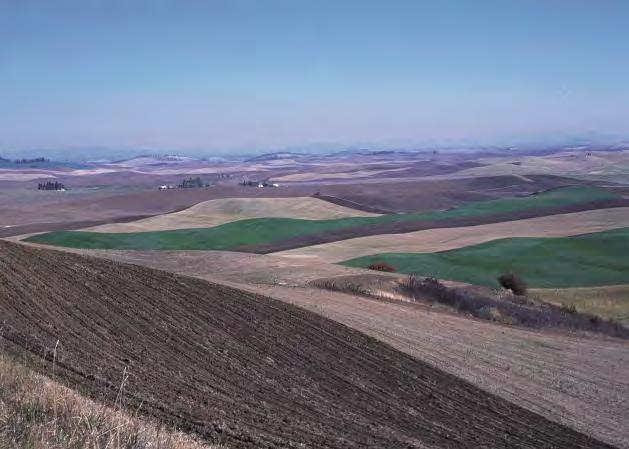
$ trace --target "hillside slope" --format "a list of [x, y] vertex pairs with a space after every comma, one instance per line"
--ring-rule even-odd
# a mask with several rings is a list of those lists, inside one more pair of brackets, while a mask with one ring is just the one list
[[626, 256], [629, 251], [629, 228], [625, 227], [606, 231], [566, 237], [521, 237], [500, 239], [451, 250], [433, 253], [381, 253], [353, 259], [344, 262], [347, 266], [358, 267], [366, 267], [377, 261], [383, 261], [392, 265], [398, 272], [432, 277], [494, 287], [499, 287], [497, 279], [504, 272], [511, 271], [523, 276], [529, 286], [539, 288], [557, 288], [588, 287], [625, 284], [629, 283], [629, 262]]
[[200, 203], [178, 212], [155, 216], [132, 222], [107, 224], [86, 229], [90, 231], [101, 232], [140, 232], [179, 229], [211, 227], [244, 219], [272, 217], [287, 217], [316, 220], [358, 216], [373, 216], [374, 214], [361, 211], [344, 206], [335, 204], [312, 197], [294, 197], [292, 198], [228, 198], [211, 200]]
[[59, 231], [28, 237], [27, 241], [42, 244], [75, 248], [100, 249], [167, 250], [224, 250], [266, 253], [369, 235], [402, 233], [434, 228], [470, 226], [585, 210], [629, 206], [628, 199], [602, 189], [578, 187], [569, 187], [520, 198], [509, 198], [468, 204], [456, 209], [417, 214], [399, 214], [363, 217], [350, 217], [326, 220], [307, 220], [291, 218], [263, 218], [239, 220], [214, 227], [142, 232], [113, 233], [78, 231]]
[[402, 252], [409, 253], [430, 253], [455, 249], [499, 239], [515, 237], [561, 237], [596, 232], [625, 227], [629, 224], [629, 206], [609, 209], [599, 209], [580, 212], [553, 215], [513, 221], [506, 221], [482, 225], [451, 228], [439, 228], [400, 234], [386, 234], [363, 237], [310, 246], [274, 253], [276, 255], [305, 261], [334, 263], [365, 256], [382, 253]]
[[209, 440], [235, 448], [262, 447], [322, 447], [453, 448], [457, 447], [600, 448], [609, 446], [525, 410], [335, 322], [280, 301], [211, 283], [141, 267], [0, 242], [0, 309], [4, 340], [34, 355], [42, 369], [50, 368], [56, 343], [56, 374], [67, 378], [71, 385], [111, 402], [122, 393], [126, 406], [197, 432]]

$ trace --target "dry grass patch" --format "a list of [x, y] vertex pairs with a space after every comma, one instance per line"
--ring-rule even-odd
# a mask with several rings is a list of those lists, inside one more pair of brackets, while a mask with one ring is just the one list
[[556, 305], [570, 307], [574, 307], [576, 311], [597, 315], [607, 319], [613, 319], [629, 328], [629, 285], [556, 289], [532, 289], [531, 293], [535, 296], [543, 300]]
[[122, 395], [117, 398], [118, 408], [112, 408], [99, 404], [82, 396], [76, 392], [44, 376], [35, 373], [4, 354], [0, 354], [0, 448], [65, 449], [91, 448], [98, 449], [132, 449], [149, 448], [174, 449], [219, 449], [219, 446], [209, 446], [184, 433], [169, 430], [160, 425], [140, 418], [122, 410]]

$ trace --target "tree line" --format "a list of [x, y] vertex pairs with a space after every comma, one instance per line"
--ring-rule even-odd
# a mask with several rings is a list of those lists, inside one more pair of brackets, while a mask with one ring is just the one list
[[54, 182], [49, 181], [45, 183], [39, 183], [38, 186], [38, 190], [66, 190], [66, 188], [63, 184], [56, 181]]
[[203, 183], [200, 177], [192, 178], [184, 179], [178, 186], [178, 188], [196, 188], [209, 187], [209, 183]]
[[16, 164], [24, 164], [33, 163], [44, 162], [48, 162], [49, 160], [43, 157], [37, 157], [39, 158], [25, 159], [27, 158], [17, 159], [13, 161]]

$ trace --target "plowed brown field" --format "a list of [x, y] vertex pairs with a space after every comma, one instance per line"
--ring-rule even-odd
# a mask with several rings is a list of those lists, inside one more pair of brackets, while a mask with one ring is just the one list
[[443, 312], [440, 308], [391, 301], [387, 302], [339, 293], [304, 287], [316, 279], [371, 275], [372, 271], [274, 256], [214, 251], [155, 252], [64, 249], [70, 251], [164, 270], [229, 285], [289, 302], [347, 325], [493, 393], [551, 419], [621, 447], [629, 449], [629, 344], [622, 340], [559, 332], [544, 332], [501, 325]]
[[233, 288], [137, 266], [0, 242], [0, 311], [4, 339], [35, 357], [42, 369], [50, 368], [54, 358], [56, 374], [76, 386], [109, 401], [122, 397], [126, 406], [197, 432], [209, 439], [232, 447], [427, 448], [468, 448], [472, 447], [511, 448], [600, 448], [609, 446], [524, 409], [338, 323], [289, 304]]

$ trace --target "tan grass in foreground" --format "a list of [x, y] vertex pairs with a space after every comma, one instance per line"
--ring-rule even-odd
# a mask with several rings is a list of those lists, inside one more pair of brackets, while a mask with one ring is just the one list
[[114, 449], [133, 448], [190, 449], [219, 449], [219, 446], [208, 446], [183, 433], [168, 430], [152, 422], [138, 418], [126, 412], [99, 404], [82, 396], [76, 392], [44, 376], [40, 375], [17, 363], [4, 354], [0, 354], [0, 448], [64, 449], [75, 448]]

